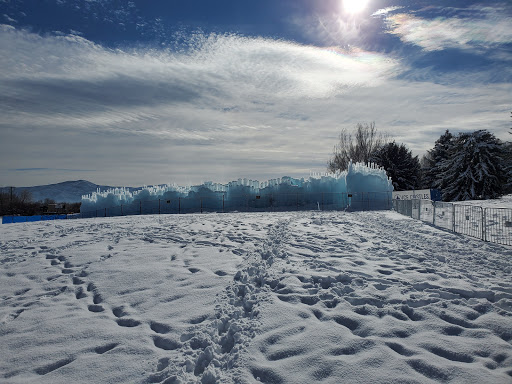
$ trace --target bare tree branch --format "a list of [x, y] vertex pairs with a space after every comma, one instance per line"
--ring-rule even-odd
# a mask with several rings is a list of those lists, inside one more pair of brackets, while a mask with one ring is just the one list
[[377, 132], [374, 121], [370, 124], [364, 123], [358, 123], [355, 127], [355, 134], [344, 129], [341, 131], [338, 144], [334, 146], [333, 156], [327, 163], [329, 172], [343, 171], [347, 169], [350, 161], [356, 162], [369, 163], [373, 155], [384, 145], [389, 142], [388, 136]]

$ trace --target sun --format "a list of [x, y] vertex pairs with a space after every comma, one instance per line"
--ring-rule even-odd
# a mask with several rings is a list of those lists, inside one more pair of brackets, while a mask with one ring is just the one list
[[355, 14], [360, 12], [365, 9], [368, 4], [369, 0], [342, 0], [345, 11], [351, 14]]

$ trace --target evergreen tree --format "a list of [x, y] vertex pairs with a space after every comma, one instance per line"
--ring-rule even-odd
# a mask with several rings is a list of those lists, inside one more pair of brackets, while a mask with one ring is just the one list
[[411, 151], [403, 144], [397, 145], [394, 141], [385, 145], [373, 156], [372, 161], [385, 169], [387, 174], [392, 180], [394, 188], [396, 191], [417, 189], [419, 187], [420, 173], [420, 164], [417, 156], [413, 157]]
[[443, 167], [444, 162], [448, 159], [453, 151], [453, 145], [454, 137], [447, 129], [435, 143], [434, 148], [427, 153], [427, 155], [421, 160], [424, 160], [423, 169], [423, 186], [427, 188], [435, 188], [442, 189], [445, 187], [439, 175], [446, 170]]
[[420, 179], [419, 184], [422, 189], [431, 189], [433, 182], [429, 173], [434, 164], [434, 162], [431, 156], [430, 151], [429, 151], [421, 157], [420, 162]]
[[512, 192], [512, 142], [506, 142], [503, 144], [504, 152], [504, 167], [506, 171], [507, 177], [507, 181], [504, 187], [504, 194], [511, 194]]
[[[512, 193], [512, 141], [508, 141], [504, 143], [504, 150], [505, 154], [504, 155], [505, 165], [507, 173], [507, 180], [504, 193], [508, 194]], [[512, 128], [510, 128], [510, 132], [508, 133], [512, 134]], [[512, 111], [511, 113], [511, 118], [512, 116]]]
[[462, 133], [454, 140], [453, 151], [450, 157], [441, 164], [443, 170], [440, 176], [443, 187], [443, 201], [458, 201], [474, 199], [487, 199], [500, 197], [504, 191], [504, 187], [507, 181], [507, 173], [503, 164], [504, 146], [494, 135], [485, 130], [479, 130], [472, 133]]

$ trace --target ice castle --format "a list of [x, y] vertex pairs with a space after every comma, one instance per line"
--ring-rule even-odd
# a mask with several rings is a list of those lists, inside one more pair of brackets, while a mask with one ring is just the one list
[[389, 209], [391, 202], [392, 182], [384, 170], [373, 164], [350, 163], [347, 171], [334, 174], [312, 174], [307, 178], [298, 179], [286, 176], [262, 182], [245, 178], [225, 184], [206, 182], [200, 185], [184, 187], [173, 184], [146, 186], [136, 190], [122, 187], [102, 191], [98, 190], [82, 197], [81, 213], [91, 216], [98, 215], [112, 216], [136, 214], [202, 212], [253, 211], [309, 209]]

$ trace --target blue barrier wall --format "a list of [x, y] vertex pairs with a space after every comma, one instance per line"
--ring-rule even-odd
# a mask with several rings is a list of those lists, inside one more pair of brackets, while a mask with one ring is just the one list
[[24, 216], [6, 216], [2, 217], [2, 224], [20, 223], [25, 222], [32, 222], [52, 220], [60, 220], [67, 219], [67, 215], [63, 214], [59, 215], [46, 215]]

